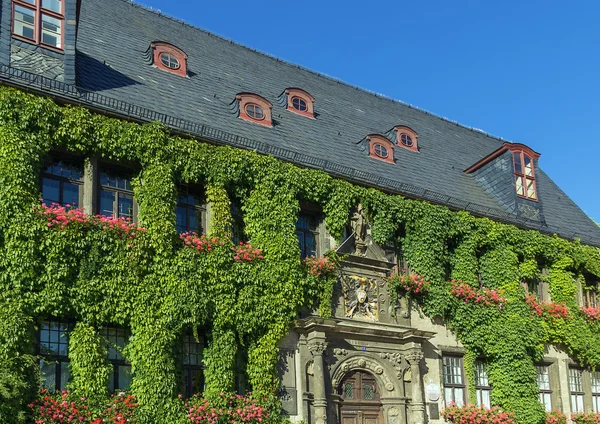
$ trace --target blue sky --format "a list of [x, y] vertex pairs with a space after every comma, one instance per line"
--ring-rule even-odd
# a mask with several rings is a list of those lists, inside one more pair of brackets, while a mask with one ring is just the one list
[[551, 0], [507, 0], [501, 1], [463, 0], [381, 1], [329, 0], [313, 2], [248, 0], [244, 1], [139, 0], [143, 4], [240, 43], [355, 85], [405, 102], [468, 126], [477, 128], [511, 141], [524, 143], [540, 153], [540, 167], [593, 219], [600, 223], [600, 136], [598, 128], [600, 121], [600, 2], [593, 0], [570, 2]]

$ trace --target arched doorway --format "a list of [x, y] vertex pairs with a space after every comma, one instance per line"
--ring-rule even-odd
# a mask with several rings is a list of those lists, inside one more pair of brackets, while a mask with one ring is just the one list
[[380, 398], [380, 392], [375, 378], [372, 374], [362, 371], [355, 371], [346, 375], [343, 380], [338, 389], [338, 393], [342, 399], [340, 410], [341, 424], [383, 424], [382, 413], [382, 406]]

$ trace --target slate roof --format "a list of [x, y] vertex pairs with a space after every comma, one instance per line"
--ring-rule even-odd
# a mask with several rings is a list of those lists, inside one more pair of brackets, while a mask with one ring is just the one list
[[[523, 221], [511, 214], [470, 175], [465, 174], [464, 170], [500, 147], [504, 141], [392, 100], [365, 91], [269, 56], [123, 0], [82, 0], [78, 26], [76, 67], [77, 85], [84, 89], [221, 131], [287, 150], [286, 156], [297, 162], [294, 154], [326, 159], [333, 169], [340, 164], [352, 169], [357, 177], [368, 174], [375, 177], [371, 184], [388, 190], [425, 198], [444, 203], [483, 214], [547, 232], [556, 232], [567, 238], [579, 237], [586, 243], [600, 245], [600, 230], [541, 169], [536, 173], [539, 196], [545, 222]], [[356, 144], [367, 135], [374, 133], [384, 134], [397, 125], [407, 125], [419, 134], [419, 154], [400, 148], [395, 149], [397, 164], [391, 164], [371, 158]], [[152, 41], [164, 41], [176, 45], [188, 54], [188, 79], [148, 66], [144, 54]], [[243, 121], [231, 112], [231, 103], [238, 92], [255, 92], [273, 103], [274, 128], [269, 128]], [[313, 120], [287, 111], [277, 100], [284, 90], [291, 87], [301, 88], [315, 97], [315, 112], [319, 115]]]

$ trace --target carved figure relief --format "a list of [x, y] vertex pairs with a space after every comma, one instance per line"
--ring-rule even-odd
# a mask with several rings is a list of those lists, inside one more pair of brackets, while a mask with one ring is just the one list
[[378, 293], [377, 285], [375, 280], [357, 276], [351, 276], [345, 275], [341, 277], [344, 297], [345, 313], [345, 317], [369, 321], [378, 321]]

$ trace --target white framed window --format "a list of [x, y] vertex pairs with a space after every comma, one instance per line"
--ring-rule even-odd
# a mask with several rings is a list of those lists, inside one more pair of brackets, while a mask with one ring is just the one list
[[491, 388], [489, 384], [488, 378], [483, 361], [476, 361], [475, 366], [476, 399], [478, 407], [483, 407], [488, 409], [491, 408]]
[[444, 401], [445, 401], [446, 406], [453, 402], [460, 406], [464, 405], [465, 401], [465, 388], [464, 379], [463, 358], [458, 356], [443, 356], [442, 360], [443, 364]]
[[580, 413], [584, 412], [584, 397], [585, 395], [583, 383], [583, 370], [576, 368], [569, 368], [569, 382], [571, 402], [571, 411], [574, 413]]
[[552, 392], [550, 382], [549, 370], [549, 366], [545, 365], [536, 366], [537, 372], [537, 383], [540, 394], [539, 395], [540, 402], [544, 407], [546, 412], [552, 411], [552, 407], [551, 398]]

